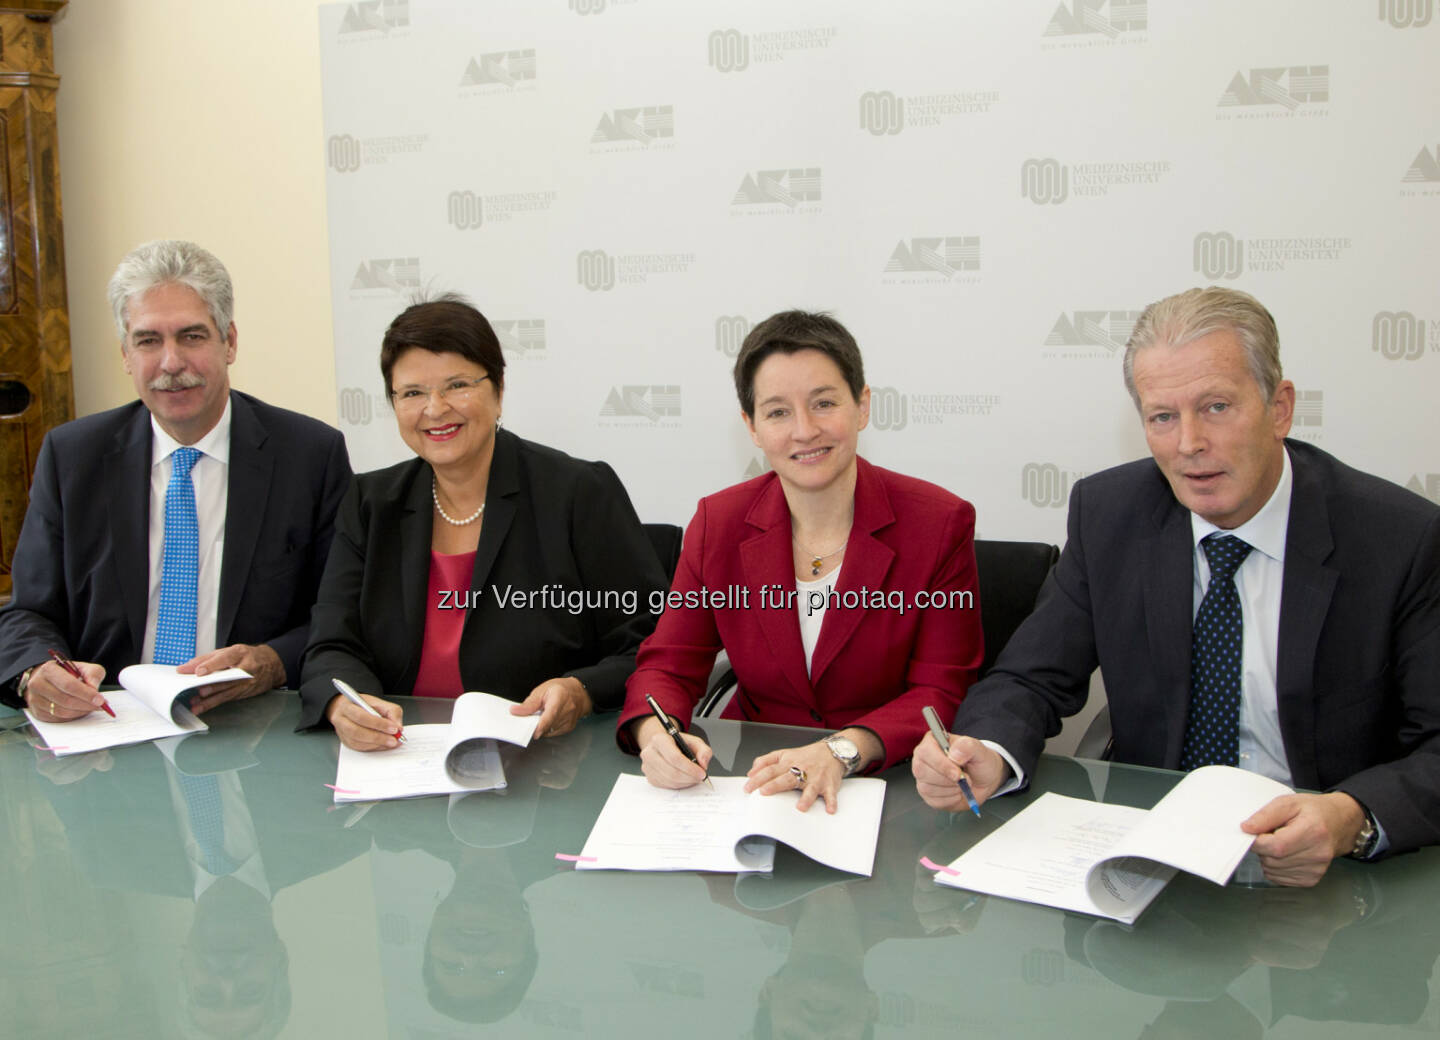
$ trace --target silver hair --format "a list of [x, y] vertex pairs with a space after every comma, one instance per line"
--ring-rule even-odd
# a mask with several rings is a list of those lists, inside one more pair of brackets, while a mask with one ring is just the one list
[[127, 308], [131, 301], [164, 284], [182, 284], [196, 292], [206, 306], [220, 336], [225, 337], [232, 321], [234, 304], [233, 288], [228, 271], [214, 255], [194, 243], [181, 240], [157, 240], [138, 245], [121, 260], [108, 284], [107, 295], [123, 345], [128, 332]]
[[1133, 373], [1134, 358], [1139, 351], [1155, 346], [1180, 347], [1217, 331], [1230, 331], [1235, 335], [1245, 352], [1250, 369], [1266, 401], [1271, 401], [1282, 378], [1278, 333], [1273, 316], [1257, 299], [1241, 290], [1213, 286], [1205, 288], [1193, 288], [1149, 304], [1137, 321], [1127, 344], [1123, 364], [1124, 384], [1138, 408], [1140, 404]]

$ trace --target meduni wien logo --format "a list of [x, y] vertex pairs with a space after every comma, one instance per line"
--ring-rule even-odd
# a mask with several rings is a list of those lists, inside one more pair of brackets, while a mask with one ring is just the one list
[[1378, 0], [1378, 19], [1387, 22], [1396, 29], [1412, 28], [1418, 29], [1430, 25], [1434, 12], [1434, 0]]
[[1380, 311], [1375, 314], [1372, 323], [1372, 335], [1371, 350], [1387, 360], [1416, 360], [1425, 354], [1428, 346], [1430, 350], [1440, 351], [1440, 322], [1429, 322], [1408, 311]]
[[715, 339], [715, 350], [727, 357], [736, 357], [745, 338], [751, 330], [752, 324], [742, 315], [723, 315], [716, 318], [714, 323]]
[[1054, 463], [1028, 462], [1021, 468], [1021, 498], [1037, 507], [1046, 508], [1063, 507], [1067, 502], [1072, 483], [1084, 475], [1063, 470]]

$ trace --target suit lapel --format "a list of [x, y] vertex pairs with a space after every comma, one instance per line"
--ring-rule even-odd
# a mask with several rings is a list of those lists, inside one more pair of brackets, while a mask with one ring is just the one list
[[1193, 618], [1193, 537], [1188, 511], [1175, 500], [1168, 487], [1153, 514], [1154, 528], [1141, 545], [1142, 601], [1154, 683], [1153, 695], [1162, 717], [1165, 740], [1164, 764], [1175, 769], [1179, 761], [1190, 697], [1190, 665]]
[[108, 554], [116, 570], [126, 620], [130, 630], [137, 661], [143, 649], [149, 590], [149, 518], [152, 441], [149, 411], [138, 406], [134, 419], [123, 429], [120, 443], [109, 453], [105, 470], [107, 512], [112, 538]]
[[[739, 549], [742, 574], [746, 587], [757, 590], [764, 586], [779, 586], [782, 595], [794, 590], [795, 583], [789, 512], [778, 477], [770, 481], [747, 513], [746, 522], [759, 529], [756, 534], [741, 543]], [[805, 702], [814, 707], [814, 692], [806, 670], [797, 614], [795, 609], [756, 611], [761, 632], [784, 677]]]
[[274, 459], [268, 445], [268, 433], [245, 397], [231, 392], [232, 409], [226, 519], [219, 592], [216, 640], [217, 647], [227, 646], [251, 568], [271, 487]]
[[400, 506], [397, 552], [399, 559], [399, 579], [398, 598], [402, 608], [402, 631], [400, 635], [404, 645], [411, 648], [399, 688], [407, 691], [413, 688], [423, 641], [428, 596], [433, 517], [431, 491], [433, 475], [428, 465], [417, 459], [413, 478]]
[[1324, 564], [1334, 549], [1324, 492], [1316, 475], [1305, 465], [1305, 460], [1291, 453], [1293, 483], [1286, 539], [1276, 670], [1277, 706], [1286, 755], [1295, 786], [1319, 787], [1315, 755], [1313, 675], [1320, 633], [1329, 610], [1339, 574]]
[[471, 588], [478, 591], [483, 588], [492, 570], [515, 516], [517, 508], [516, 501], [520, 490], [518, 449], [517, 438], [506, 430], [498, 430], [487, 485], [484, 517], [472, 575]]
[[[859, 458], [855, 496], [855, 515], [837, 589], [840, 594], [857, 589], [881, 590], [896, 553], [873, 534], [895, 522], [895, 517], [887, 493], [867, 462]], [[811, 662], [810, 681], [812, 686], [818, 686], [825, 671], [852, 637], [870, 611], [866, 609], [827, 610]]]

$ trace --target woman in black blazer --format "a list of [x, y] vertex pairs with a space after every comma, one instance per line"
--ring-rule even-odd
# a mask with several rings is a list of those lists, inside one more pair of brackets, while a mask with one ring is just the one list
[[[336, 535], [314, 609], [302, 675], [302, 730], [330, 722], [344, 744], [364, 751], [396, 746], [401, 708], [375, 694], [455, 697], [469, 689], [515, 699], [515, 714], [542, 713], [536, 735], [563, 734], [593, 710], [619, 707], [637, 647], [654, 626], [650, 595], [667, 587], [660, 563], [617, 476], [605, 463], [582, 461], [500, 430], [504, 360], [497, 338], [485, 317], [459, 297], [447, 296], [406, 308], [386, 331], [379, 360], [402, 437], [418, 458], [357, 477], [336, 518]], [[381, 715], [372, 716], [336, 693], [332, 677], [350, 682]]]

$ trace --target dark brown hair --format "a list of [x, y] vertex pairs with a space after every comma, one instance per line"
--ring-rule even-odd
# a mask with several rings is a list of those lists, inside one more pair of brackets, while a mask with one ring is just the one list
[[832, 360], [839, 369], [854, 398], [858, 400], [865, 384], [861, 354], [854, 338], [842, 324], [826, 313], [792, 310], [774, 314], [756, 325], [742, 343], [733, 371], [736, 392], [744, 415], [754, 418], [754, 380], [756, 371], [765, 358], [776, 352], [791, 354], [808, 349], [818, 350]]
[[498, 392], [503, 390], [504, 357], [497, 336], [485, 316], [462, 296], [448, 292], [433, 299], [414, 302], [394, 319], [384, 334], [380, 355], [380, 366], [387, 394], [393, 393], [392, 376], [394, 365], [408, 350], [419, 349], [435, 353], [455, 353], [482, 367]]

